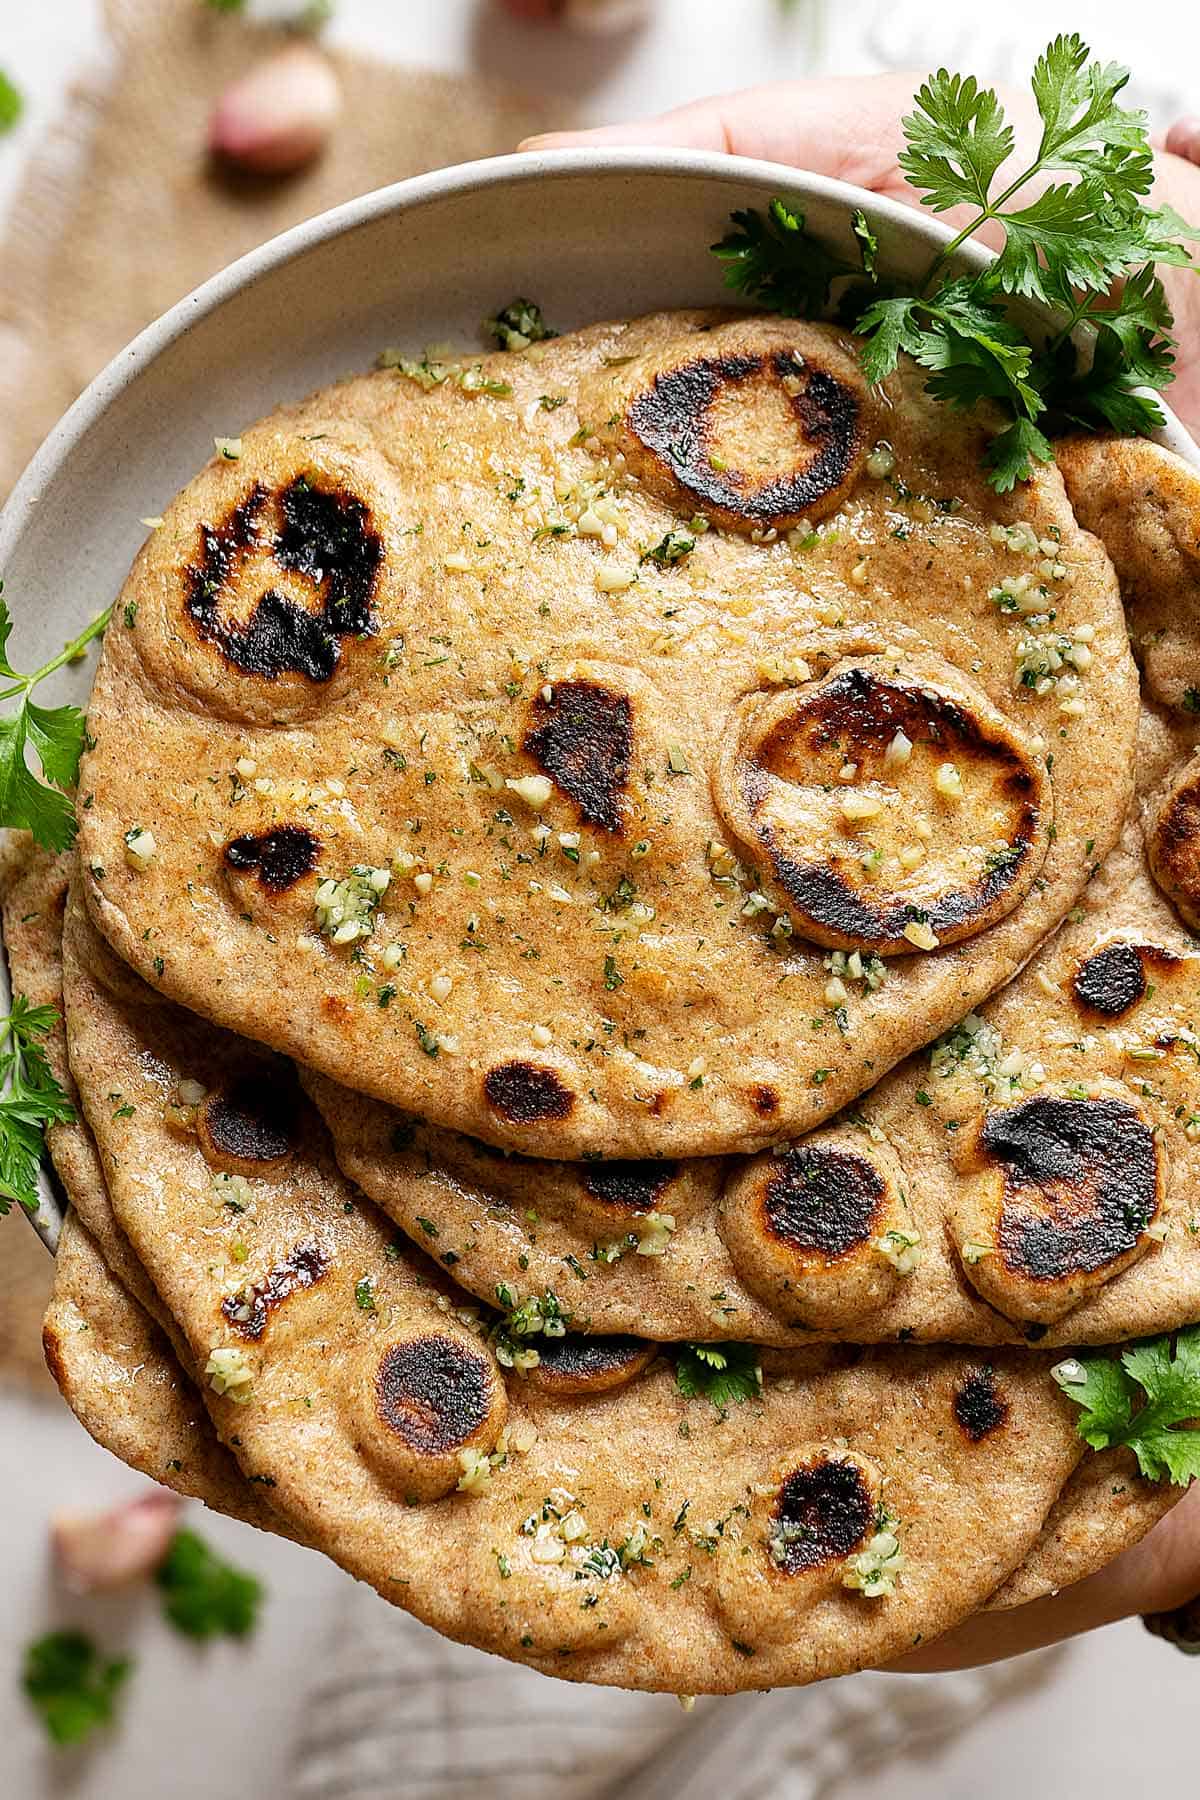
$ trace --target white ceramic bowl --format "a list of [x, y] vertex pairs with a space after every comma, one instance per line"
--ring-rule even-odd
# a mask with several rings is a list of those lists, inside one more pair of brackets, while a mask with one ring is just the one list
[[[708, 246], [725, 232], [730, 211], [785, 194], [800, 203], [814, 232], [852, 256], [851, 212], [861, 205], [878, 234], [882, 270], [902, 277], [922, 272], [950, 234], [928, 215], [839, 182], [770, 163], [695, 152], [629, 149], [520, 155], [450, 168], [369, 194], [301, 225], [225, 269], [148, 328], [98, 376], [46, 439], [0, 515], [0, 572], [15, 620], [14, 651], [21, 667], [38, 667], [117, 594], [145, 532], [138, 520], [156, 515], [211, 454], [214, 436], [235, 436], [275, 405], [370, 364], [385, 345], [418, 348], [441, 340], [477, 342], [479, 320], [517, 294], [533, 295], [557, 329], [672, 306], [707, 304], [730, 298]], [[35, 1226], [53, 1248], [61, 1218], [60, 1199], [47, 1177]], [[91, 663], [57, 677], [57, 695], [86, 703]], [[1171, 418], [1160, 439], [1191, 460], [1200, 460], [1188, 433]], [[960, 264], [979, 268], [988, 253], [967, 245]]]

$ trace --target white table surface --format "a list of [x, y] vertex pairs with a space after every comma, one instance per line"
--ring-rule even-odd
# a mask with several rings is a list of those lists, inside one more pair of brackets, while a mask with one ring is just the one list
[[[271, 1593], [254, 1644], [194, 1650], [160, 1623], [153, 1591], [84, 1606], [57, 1591], [47, 1567], [46, 1523], [54, 1507], [99, 1505], [138, 1488], [138, 1479], [89, 1441], [63, 1407], [0, 1391], [0, 1795], [5, 1800], [210, 1800], [214, 1794], [245, 1793], [267, 1800], [286, 1794], [286, 1747], [330, 1613], [346, 1578], [318, 1557], [208, 1514], [197, 1522], [215, 1544], [263, 1576]], [[1052, 30], [1079, 28], [1099, 50], [1138, 63], [1140, 95], [1166, 121], [1188, 103], [1185, 83], [1200, 66], [1200, 26], [1192, 9], [1175, 8], [1172, 32], [1143, 33], [1134, 8], [1108, 0], [1061, 6], [1052, 17], [1040, 0], [1008, 0], [1001, 17], [979, 22], [976, 7], [799, 3], [785, 20], [776, 0], [658, 0], [652, 24], [632, 39], [598, 46], [489, 19], [485, 0], [340, 0], [334, 38], [396, 57], [449, 69], [475, 68], [566, 93], [590, 119], [632, 116], [721, 88], [792, 74], [867, 71], [888, 62], [961, 62], [977, 69], [1035, 49]], [[980, 1720], [975, 1730], [938, 1752], [865, 1773], [838, 1793], [857, 1800], [1011, 1800], [1012, 1794], [1127, 1800], [1130, 1791], [1173, 1792], [1191, 1762], [1189, 1726], [1200, 1698], [1200, 1669], [1126, 1623], [1074, 1647], [1039, 1691]], [[43, 1630], [80, 1622], [109, 1646], [126, 1648], [139, 1659], [118, 1730], [83, 1753], [50, 1752], [16, 1687], [22, 1645]], [[19, 130], [0, 142], [0, 219], [28, 155], [78, 70], [104, 56], [98, 0], [0, 0], [0, 63], [26, 94], [28, 110]]]

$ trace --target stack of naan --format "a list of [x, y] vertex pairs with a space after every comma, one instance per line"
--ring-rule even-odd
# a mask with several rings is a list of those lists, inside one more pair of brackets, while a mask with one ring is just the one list
[[1142, 1481], [1128, 1452], [1088, 1453], [1051, 1370], [1070, 1346], [1110, 1346], [1200, 1319], [1200, 790], [1197, 595], [1200, 477], [1157, 447], [1081, 439], [1006, 498], [986, 484], [987, 420], [935, 404], [911, 363], [874, 391], [836, 328], [696, 310], [608, 324], [474, 362], [405, 361], [328, 389], [225, 442], [149, 536], [112, 614], [90, 708], [76, 854], [57, 861], [13, 847], [4, 916], [15, 986], [63, 1008], [54, 1061], [81, 1114], [50, 1137], [71, 1204], [45, 1336], [51, 1369], [92, 1435], [156, 1478], [318, 1549], [445, 1633], [568, 1678], [687, 1693], [798, 1683], [889, 1660], [986, 1606], [1013, 1606], [1083, 1576], [1138, 1539], [1180, 1494]]

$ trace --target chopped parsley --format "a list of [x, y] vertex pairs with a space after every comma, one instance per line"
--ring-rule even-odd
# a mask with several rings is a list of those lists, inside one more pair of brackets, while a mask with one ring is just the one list
[[531, 300], [518, 297], [499, 310], [494, 317], [486, 318], [482, 324], [483, 333], [494, 340], [498, 348], [508, 351], [522, 351], [532, 343], [557, 337], [558, 333], [546, 325], [540, 306]]
[[221, 1635], [242, 1639], [252, 1634], [264, 1592], [258, 1579], [219, 1558], [199, 1535], [189, 1530], [177, 1531], [154, 1578], [164, 1596], [163, 1611], [169, 1622], [184, 1635], [203, 1641]]
[[8, 131], [16, 125], [25, 109], [22, 95], [4, 71], [0, 69], [0, 132]]
[[652, 562], [662, 569], [666, 569], [682, 561], [695, 549], [696, 539], [683, 531], [671, 530], [655, 545], [643, 553], [640, 558], [641, 563]]
[[96, 1727], [113, 1723], [116, 1698], [134, 1666], [129, 1658], [106, 1659], [83, 1632], [69, 1630], [51, 1633], [30, 1644], [25, 1651], [21, 1685], [54, 1744], [64, 1746], [81, 1743]]
[[688, 1343], [681, 1346], [676, 1363], [676, 1386], [687, 1397], [705, 1396], [718, 1408], [758, 1397], [763, 1389], [759, 1347], [733, 1342], [720, 1343]]

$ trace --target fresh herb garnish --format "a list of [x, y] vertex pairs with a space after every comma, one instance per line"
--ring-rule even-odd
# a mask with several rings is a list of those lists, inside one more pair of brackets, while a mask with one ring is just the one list
[[1123, 1350], [1119, 1360], [1104, 1357], [1072, 1358], [1058, 1364], [1052, 1374], [1066, 1395], [1084, 1410], [1077, 1422], [1078, 1432], [1095, 1451], [1122, 1444], [1133, 1450], [1144, 1478], [1184, 1485], [1200, 1474], [1200, 1431], [1186, 1428], [1200, 1416], [1200, 1325], [1176, 1333], [1143, 1342]]
[[4, 1089], [0, 1104], [0, 1215], [8, 1212], [13, 1199], [34, 1213], [38, 1207], [37, 1181], [43, 1150], [43, 1132], [50, 1124], [72, 1122], [77, 1115], [52, 1072], [41, 1044], [59, 1017], [51, 1005], [32, 1007], [23, 995], [15, 996], [9, 1015], [0, 1021], [0, 1086]]
[[8, 131], [18, 123], [24, 109], [23, 96], [4, 71], [0, 69], [0, 132]]
[[30, 1644], [26, 1650], [22, 1678], [23, 1690], [41, 1718], [49, 1737], [58, 1746], [80, 1743], [96, 1727], [113, 1722], [116, 1696], [134, 1667], [129, 1658], [104, 1659], [91, 1639], [79, 1631], [53, 1632]]
[[[31, 675], [20, 675], [11, 665], [7, 648], [13, 625], [0, 582], [0, 676], [12, 684], [0, 689], [0, 703], [18, 700], [16, 712], [0, 718], [0, 826], [30, 830], [39, 846], [56, 852], [68, 848], [76, 835], [75, 814], [66, 792], [75, 786], [85, 736], [85, 719], [79, 708], [69, 705], [43, 709], [30, 698], [37, 685], [64, 665], [74, 661], [107, 624], [110, 610], [105, 610], [55, 656]], [[26, 753], [30, 744], [36, 753], [45, 779], [40, 781], [28, 765]]]
[[546, 324], [539, 305], [531, 300], [518, 297], [499, 310], [496, 315], [485, 319], [482, 324], [484, 334], [493, 338], [500, 350], [521, 351], [532, 343], [557, 337], [558, 333]]
[[655, 563], [659, 568], [666, 569], [680, 562], [694, 550], [696, 541], [695, 537], [683, 531], [671, 530], [655, 545], [643, 552], [639, 560], [643, 564], [649, 561]]
[[199, 1535], [187, 1529], [176, 1532], [165, 1558], [156, 1572], [155, 1581], [164, 1594], [164, 1615], [183, 1634], [202, 1641], [220, 1635], [244, 1638], [254, 1630], [263, 1591], [259, 1580], [219, 1558]]
[[[806, 231], [803, 213], [777, 198], [766, 211], [734, 213], [734, 229], [715, 247], [729, 286], [767, 309], [798, 316], [824, 312], [834, 283], [850, 277], [839, 312], [862, 337], [863, 371], [872, 384], [882, 383], [905, 351], [929, 372], [928, 391], [957, 410], [991, 400], [1009, 417], [986, 451], [990, 482], [1001, 493], [1030, 476], [1032, 462], [1053, 459], [1047, 431], [1071, 427], [1145, 435], [1163, 424], [1162, 408], [1143, 388], [1164, 389], [1174, 377], [1173, 316], [1155, 268], [1193, 262], [1184, 241], [1200, 235], [1172, 209], [1147, 204], [1154, 165], [1146, 115], [1118, 104], [1130, 72], [1119, 64], [1088, 63], [1089, 50], [1077, 33], [1056, 37], [1036, 63], [1031, 86], [1043, 129], [1033, 161], [1010, 174], [1015, 138], [994, 90], [943, 69], [927, 78], [902, 126], [906, 144], [899, 165], [925, 206], [938, 213], [965, 205], [972, 215], [911, 289], [879, 279], [872, 228], [860, 212], [852, 220], [861, 266], [852, 265]], [[958, 246], [989, 221], [1003, 229], [1004, 243], [996, 259], [978, 275], [950, 275], [949, 265]], [[1056, 311], [1059, 325], [1046, 342], [1034, 342], [1007, 310], [1011, 298], [1043, 301]], [[1084, 323], [1096, 334], [1094, 344], [1075, 345], [1071, 334]], [[1036, 198], [1023, 197], [1031, 183], [1056, 175]]]
[[718, 1408], [758, 1397], [763, 1386], [759, 1347], [733, 1342], [719, 1343], [689, 1343], [681, 1346], [676, 1363], [676, 1385], [684, 1396], [705, 1396]]

